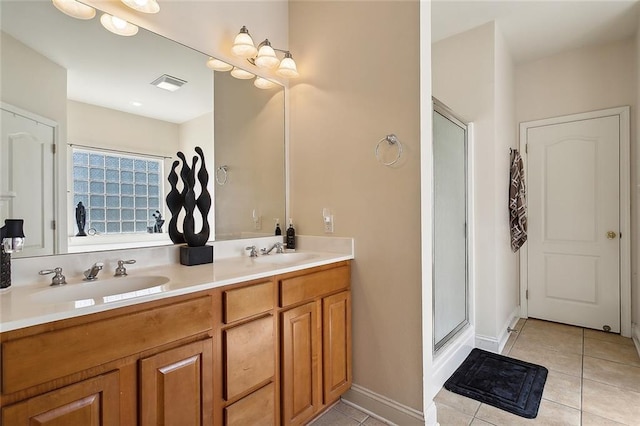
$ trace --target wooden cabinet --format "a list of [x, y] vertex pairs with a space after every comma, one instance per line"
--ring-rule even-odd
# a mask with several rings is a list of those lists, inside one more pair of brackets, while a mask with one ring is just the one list
[[212, 423], [212, 370], [213, 366], [212, 355], [212, 338], [186, 345], [142, 359], [140, 363], [140, 425], [145, 426], [166, 425], [164, 426], [192, 426], [207, 425]]
[[350, 283], [350, 263], [341, 263], [303, 273], [298, 272], [280, 277], [281, 330], [282, 420], [283, 425], [299, 425], [304, 424], [329, 405], [336, 401], [352, 384], [351, 357], [351, 303], [349, 287]]
[[79, 425], [94, 426], [116, 426], [120, 424], [119, 383], [119, 372], [112, 372], [37, 396], [28, 399], [2, 409], [2, 424], [9, 426], [33, 426], [37, 425], [46, 426]]
[[222, 321], [220, 325], [221, 345], [221, 354], [218, 364], [219, 380], [222, 385], [221, 389], [217, 394], [215, 424], [234, 425], [259, 425], [272, 426], [277, 424], [278, 408], [279, 399], [277, 393], [279, 382], [277, 375], [277, 352], [278, 348], [277, 319], [274, 310], [276, 306], [276, 287], [273, 278], [267, 280], [259, 280], [232, 286], [222, 291]]
[[305, 424], [338, 399], [351, 386], [351, 320], [350, 263], [346, 261], [194, 293], [0, 333], [1, 356], [0, 387], [0, 425], [102, 425], [193, 425], [262, 426]]

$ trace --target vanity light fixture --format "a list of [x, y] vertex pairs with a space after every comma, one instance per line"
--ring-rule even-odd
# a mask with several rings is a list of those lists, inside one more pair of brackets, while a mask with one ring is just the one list
[[245, 70], [240, 68], [234, 67], [231, 72], [232, 76], [238, 79], [251, 79], [255, 77], [255, 75]]
[[181, 88], [187, 81], [165, 74], [164, 74], [158, 78], [151, 83], [159, 88], [173, 92]]
[[132, 36], [138, 33], [138, 27], [118, 17], [105, 13], [101, 16], [100, 21], [104, 28], [113, 33], [118, 35], [125, 36]]
[[59, 10], [69, 16], [76, 18], [76, 19], [89, 20], [95, 17], [96, 11], [93, 7], [83, 4], [75, 0], [52, 0], [53, 5]]
[[246, 26], [243, 26], [238, 33], [234, 39], [234, 43], [231, 49], [233, 54], [240, 57], [247, 58], [251, 58], [255, 56], [258, 50], [255, 46], [252, 38]]
[[269, 89], [273, 88], [277, 86], [277, 84], [267, 79], [260, 77], [256, 77], [256, 78], [254, 82], [254, 86], [260, 89]]
[[[289, 78], [295, 78], [299, 76], [295, 62], [290, 51], [272, 47], [270, 42], [267, 38], [259, 44], [257, 48], [254, 46], [253, 41], [246, 26], [243, 26], [235, 39], [231, 50], [234, 55], [245, 58], [254, 65], [260, 68], [272, 70], [278, 68], [275, 72], [278, 76]], [[282, 61], [277, 57], [276, 52], [280, 52], [284, 54]]]
[[207, 67], [213, 70], [218, 71], [224, 72], [229, 71], [233, 69], [233, 66], [216, 58], [210, 57], [206, 63]]
[[121, 0], [125, 5], [139, 12], [153, 14], [157, 13], [160, 9], [159, 5], [156, 0]]

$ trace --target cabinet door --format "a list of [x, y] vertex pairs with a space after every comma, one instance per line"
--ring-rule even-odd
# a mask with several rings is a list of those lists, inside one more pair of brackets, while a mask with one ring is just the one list
[[282, 413], [284, 425], [296, 425], [303, 424], [319, 410], [321, 404], [320, 377], [319, 351], [320, 333], [318, 316], [321, 308], [320, 301], [310, 303], [282, 312], [282, 385]]
[[2, 424], [20, 426], [63, 426], [67, 425], [100, 426], [115, 426], [119, 424], [120, 410], [119, 372], [113, 372], [108, 374], [89, 379], [27, 400], [2, 409]]
[[140, 409], [141, 417], [141, 425], [147, 425], [151, 426], [162, 425], [169, 426], [173, 425], [180, 426], [212, 424], [213, 405], [212, 352], [212, 338], [179, 347], [144, 359], [140, 361], [141, 379]]
[[225, 408], [225, 426], [273, 426], [275, 424], [275, 385], [271, 383], [252, 393], [231, 405]]
[[324, 403], [329, 404], [335, 401], [351, 386], [352, 378], [351, 347], [351, 303], [350, 292], [348, 291], [323, 298], [323, 357]]

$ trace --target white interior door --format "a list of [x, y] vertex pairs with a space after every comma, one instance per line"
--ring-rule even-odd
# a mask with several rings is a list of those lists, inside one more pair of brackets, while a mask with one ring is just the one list
[[25, 244], [23, 252], [14, 254], [15, 257], [53, 254], [55, 241], [53, 223], [55, 213], [53, 200], [54, 192], [53, 150], [54, 138], [54, 128], [3, 108], [1, 112], [0, 131], [1, 135], [0, 148], [0, 222], [4, 224], [4, 219], [11, 218], [24, 219]]
[[528, 240], [528, 316], [532, 317], [597, 329], [608, 327], [614, 332], [620, 331], [620, 116], [614, 115], [527, 128], [526, 136], [528, 147], [527, 163], [529, 231]]

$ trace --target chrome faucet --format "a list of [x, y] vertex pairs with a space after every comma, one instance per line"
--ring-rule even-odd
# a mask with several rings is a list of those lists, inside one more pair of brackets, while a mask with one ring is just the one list
[[127, 264], [127, 265], [136, 263], [136, 260], [131, 259], [133, 260], [125, 260], [127, 261], [121, 260], [116, 261], [118, 265], [115, 271], [114, 277], [119, 277], [128, 275], [126, 269], [124, 265]]
[[246, 250], [250, 251], [250, 257], [258, 257], [258, 254], [256, 246], [255, 245], [253, 246], [246, 247]]
[[284, 247], [283, 243], [277, 242], [270, 248], [268, 249], [265, 248], [261, 249], [262, 254], [264, 255], [268, 255], [274, 248], [276, 249], [276, 253], [284, 253]]
[[92, 281], [96, 279], [98, 274], [102, 269], [104, 265], [102, 262], [96, 262], [91, 268], [85, 271], [84, 270], [85, 281]]
[[62, 269], [61, 267], [57, 267], [53, 269], [43, 270], [39, 271], [40, 276], [41, 275], [54, 274], [50, 286], [56, 286], [63, 285], [67, 284], [65, 276], [62, 273]]

